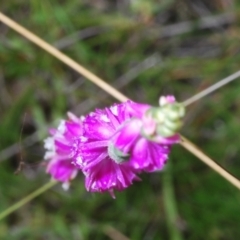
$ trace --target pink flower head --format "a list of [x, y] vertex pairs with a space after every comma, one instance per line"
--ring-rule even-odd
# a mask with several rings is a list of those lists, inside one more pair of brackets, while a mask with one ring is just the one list
[[83, 122], [83, 138], [79, 152], [76, 156], [76, 166], [79, 166], [82, 170], [86, 177], [85, 185], [88, 191], [99, 192], [109, 191], [113, 195], [113, 189], [122, 190], [132, 184], [133, 180], [140, 180], [136, 174], [136, 170], [132, 168], [128, 161], [129, 157], [128, 154], [124, 155], [118, 154], [118, 155], [114, 152], [113, 139], [118, 129], [121, 128], [123, 123], [134, 117], [141, 117], [144, 112], [150, 107], [144, 104], [137, 104], [130, 101], [120, 104], [116, 104], [111, 107], [100, 110], [99, 109], [94, 112], [87, 115]]
[[69, 120], [62, 120], [59, 125], [57, 129], [50, 129], [50, 133], [52, 136], [44, 140], [45, 144], [44, 146], [47, 150], [44, 158], [49, 161], [46, 170], [52, 177], [54, 179], [58, 181], [63, 182], [63, 187], [67, 189], [70, 181], [76, 177], [78, 169], [73, 163], [73, 152], [75, 152], [75, 143], [76, 139], [82, 135], [82, 125], [81, 120], [71, 113], [68, 113]]
[[[113, 196], [113, 189], [122, 190], [130, 186], [134, 180], [139, 180], [137, 174], [143, 171], [151, 172], [162, 169], [167, 160], [170, 149], [170, 145], [179, 141], [179, 137], [177, 136], [166, 138], [162, 137], [162, 142], [155, 142], [142, 135], [143, 122], [143, 118], [151, 106], [144, 104], [140, 104], [129, 101], [121, 104], [116, 104], [111, 107], [96, 111], [87, 115], [83, 122], [83, 139], [80, 144], [78, 153], [75, 156], [75, 164], [81, 168], [86, 177], [86, 187], [88, 191], [99, 192], [109, 191]], [[154, 129], [154, 126], [149, 127]]]
[[184, 109], [182, 105], [175, 102], [174, 96], [169, 96], [160, 98], [160, 107], [152, 107], [146, 104], [141, 104], [130, 101], [112, 106], [104, 109], [98, 109], [91, 113], [81, 120], [72, 114], [68, 114], [69, 120], [63, 120], [57, 129], [50, 129], [51, 136], [45, 140], [45, 147], [47, 150], [45, 159], [49, 160], [47, 168], [47, 172], [55, 179], [64, 183], [65, 188], [76, 175], [80, 169], [85, 175], [85, 185], [88, 191], [93, 192], [102, 192], [109, 191], [114, 198], [114, 190], [122, 190], [130, 186], [134, 180], [140, 180], [138, 174], [142, 172], [150, 172], [162, 170], [168, 158], [172, 144], [179, 142], [179, 135], [175, 134], [181, 125], [181, 119], [184, 114]]
[[[164, 166], [168, 158], [168, 156], [172, 144], [178, 143], [180, 139], [178, 134], [172, 134], [172, 136], [164, 137], [157, 133], [157, 129], [159, 128], [158, 123], [149, 113], [153, 110], [159, 112], [160, 108], [150, 107], [138, 118], [134, 118], [124, 123], [113, 139], [114, 145], [117, 149], [124, 153], [129, 153], [129, 164], [136, 170], [150, 172], [161, 170]], [[175, 98], [172, 96], [167, 96], [166, 98], [162, 97], [162, 101], [164, 104], [171, 104], [175, 102]]]

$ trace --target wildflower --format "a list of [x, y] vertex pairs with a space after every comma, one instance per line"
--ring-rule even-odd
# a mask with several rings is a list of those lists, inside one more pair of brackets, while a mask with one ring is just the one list
[[99, 109], [94, 112], [87, 115], [83, 122], [83, 135], [84, 139], [79, 152], [76, 156], [76, 165], [81, 168], [86, 177], [85, 185], [88, 191], [95, 192], [95, 191], [100, 192], [109, 191], [113, 195], [113, 189], [122, 190], [131, 185], [134, 180], [141, 180], [137, 175], [137, 171], [131, 167], [128, 160], [129, 158], [128, 154], [120, 156], [119, 154], [116, 154], [112, 141], [117, 131], [126, 121], [135, 117], [141, 117], [142, 115], [150, 106], [143, 104], [140, 105], [129, 101], [121, 104], [116, 104], [109, 108], [106, 108], [102, 110]]
[[82, 135], [82, 125], [81, 120], [71, 113], [68, 113], [69, 120], [62, 120], [59, 125], [57, 129], [50, 129], [50, 133], [52, 136], [44, 140], [45, 143], [44, 146], [47, 151], [44, 158], [49, 161], [46, 170], [52, 177], [54, 179], [58, 181], [63, 182], [63, 188], [67, 189], [71, 180], [75, 178], [77, 174], [79, 169], [73, 163], [73, 152], [75, 152], [75, 139]]
[[63, 120], [57, 129], [51, 129], [50, 133], [52, 136], [45, 140], [45, 147], [47, 150], [45, 159], [49, 160], [47, 168], [47, 172], [56, 180], [63, 182], [65, 188], [69, 187], [69, 182], [76, 177], [78, 170], [82, 171], [85, 176], [85, 185], [87, 190], [93, 192], [100, 192], [109, 191], [114, 198], [114, 190], [123, 190], [128, 187], [136, 180], [140, 180], [138, 174], [142, 172], [150, 172], [162, 170], [168, 158], [172, 144], [177, 143], [180, 138], [176, 133], [182, 124], [181, 119], [184, 114], [184, 109], [182, 105], [176, 102], [173, 96], [169, 96], [160, 98], [160, 107], [155, 107], [145, 104], [141, 104], [130, 101], [112, 106], [104, 109], [98, 109], [84, 117], [80, 119], [70, 113], [68, 114], [69, 120]]
[[181, 118], [183, 117], [184, 113], [182, 106], [175, 102], [174, 96], [168, 96], [166, 97], [162, 97], [160, 103], [160, 107], [149, 107], [142, 115], [140, 119], [132, 119], [124, 124], [123, 125], [113, 139], [115, 148], [123, 154], [129, 153], [131, 157], [129, 157], [129, 163], [134, 169], [149, 172], [160, 170], [163, 168], [168, 158], [168, 156], [172, 144], [178, 143], [180, 139], [179, 135], [175, 133], [181, 125]]
[[144, 171], [149, 172], [160, 170], [163, 168], [167, 160], [171, 145], [179, 141], [179, 137], [175, 132], [180, 126], [180, 118], [184, 115], [181, 106], [174, 102], [174, 98], [169, 96], [161, 100], [162, 107], [154, 108], [145, 104], [140, 104], [129, 101], [121, 104], [116, 104], [111, 107], [96, 111], [87, 115], [83, 122], [83, 136], [81, 141], [75, 143], [80, 144], [74, 158], [76, 166], [81, 168], [86, 178], [85, 184], [88, 191], [97, 192], [109, 191], [113, 195], [113, 189], [122, 190], [130, 186], [134, 180], [140, 180], [137, 174]]

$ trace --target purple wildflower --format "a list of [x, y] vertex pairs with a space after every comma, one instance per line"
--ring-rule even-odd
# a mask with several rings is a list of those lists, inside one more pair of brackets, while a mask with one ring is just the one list
[[[129, 164], [135, 169], [141, 171], [151, 172], [161, 170], [164, 166], [167, 160], [171, 145], [179, 142], [180, 138], [178, 134], [172, 134], [172, 136], [164, 137], [158, 134], [157, 135], [157, 131], [159, 123], [149, 114], [152, 110], [155, 111], [155, 108], [150, 107], [138, 118], [134, 118], [124, 123], [122, 128], [119, 129], [117, 134], [113, 138], [114, 145], [117, 149], [126, 154], [129, 153]], [[162, 98], [161, 102], [164, 102], [163, 105], [167, 104], [171, 104], [175, 102], [174, 96], [168, 96]], [[160, 124], [161, 129], [164, 128]], [[159, 111], [159, 108], [156, 109]], [[137, 104], [135, 107], [137, 108]]]
[[[156, 142], [142, 134], [147, 121], [143, 121], [145, 115], [152, 107], [145, 104], [140, 104], [129, 101], [121, 104], [116, 104], [112, 107], [90, 113], [83, 121], [83, 131], [84, 143], [82, 142], [78, 152], [75, 157], [77, 166], [81, 168], [86, 177], [86, 187], [88, 191], [97, 192], [109, 191], [113, 196], [113, 189], [122, 190], [130, 186], [134, 180], [139, 180], [137, 174], [143, 171], [151, 172], [162, 169], [167, 161], [170, 150], [170, 145], [179, 141], [179, 135], [158, 138]], [[155, 132], [157, 124], [149, 118], [149, 124], [148, 129], [151, 133]]]
[[100, 192], [109, 191], [114, 198], [114, 190], [123, 190], [131, 185], [134, 180], [140, 180], [138, 174], [142, 172], [150, 172], [162, 170], [168, 158], [172, 144], [179, 142], [179, 135], [175, 134], [181, 125], [181, 119], [184, 114], [184, 110], [183, 106], [175, 101], [174, 96], [168, 96], [160, 98], [160, 107], [152, 107], [146, 104], [141, 104], [130, 101], [112, 106], [104, 109], [99, 109], [89, 114], [81, 120], [72, 114], [68, 114], [69, 120], [63, 120], [58, 128], [50, 130], [51, 137], [45, 140], [45, 147], [47, 150], [45, 159], [49, 160], [47, 168], [47, 172], [55, 179], [64, 183], [64, 187], [68, 187], [70, 181], [75, 177], [80, 169], [85, 175], [85, 185], [88, 191], [93, 192]]
[[113, 189], [122, 190], [132, 184], [133, 180], [140, 180], [136, 173], [139, 172], [132, 168], [129, 161], [124, 161], [129, 159], [128, 153], [125, 155], [117, 154], [112, 141], [117, 132], [122, 126], [122, 124], [134, 117], [140, 118], [142, 115], [150, 106], [143, 104], [137, 104], [129, 101], [122, 104], [116, 104], [109, 108], [105, 108], [104, 110], [97, 110], [94, 112], [87, 115], [83, 122], [83, 133], [84, 141], [81, 145], [80, 151], [76, 157], [76, 163], [82, 170], [86, 177], [86, 189], [93, 192], [97, 191], [100, 192], [109, 191], [113, 195]]
[[82, 135], [82, 125], [81, 120], [71, 113], [68, 113], [69, 120], [62, 120], [59, 125], [57, 129], [50, 129], [50, 133], [52, 136], [44, 140], [45, 144], [44, 146], [47, 150], [44, 158], [49, 161], [46, 170], [52, 177], [54, 179], [58, 181], [63, 182], [63, 188], [67, 189], [71, 180], [75, 178], [78, 172], [78, 168], [73, 164], [73, 157], [72, 153], [75, 152], [75, 139]]

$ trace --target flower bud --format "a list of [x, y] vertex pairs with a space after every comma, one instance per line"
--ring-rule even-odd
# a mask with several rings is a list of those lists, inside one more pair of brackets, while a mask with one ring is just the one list
[[159, 135], [163, 137], [168, 137], [172, 136], [178, 132], [182, 125], [182, 118], [184, 117], [185, 113], [185, 109], [183, 105], [181, 103], [173, 102], [173, 99], [169, 97], [164, 97], [160, 98], [160, 107], [152, 107], [145, 113], [145, 117], [142, 117], [148, 119], [148, 123], [150, 118], [152, 122], [155, 122], [155, 129], [154, 134], [149, 135], [147, 130], [146, 132], [147, 127], [148, 128], [147, 124], [143, 121], [142, 134], [149, 139], [153, 139], [152, 140], [156, 139], [157, 135]]

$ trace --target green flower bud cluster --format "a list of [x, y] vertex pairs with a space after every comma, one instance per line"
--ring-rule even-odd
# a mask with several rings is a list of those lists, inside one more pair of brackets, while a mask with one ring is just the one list
[[183, 124], [182, 119], [184, 117], [185, 113], [185, 107], [180, 103], [175, 102], [173, 103], [166, 103], [165, 105], [158, 107], [153, 107], [148, 110], [146, 114], [146, 115], [149, 119], [150, 116], [155, 123], [156, 124], [155, 135], [159, 135], [163, 137], [168, 137], [172, 136], [177, 133], [180, 128], [181, 128]]

